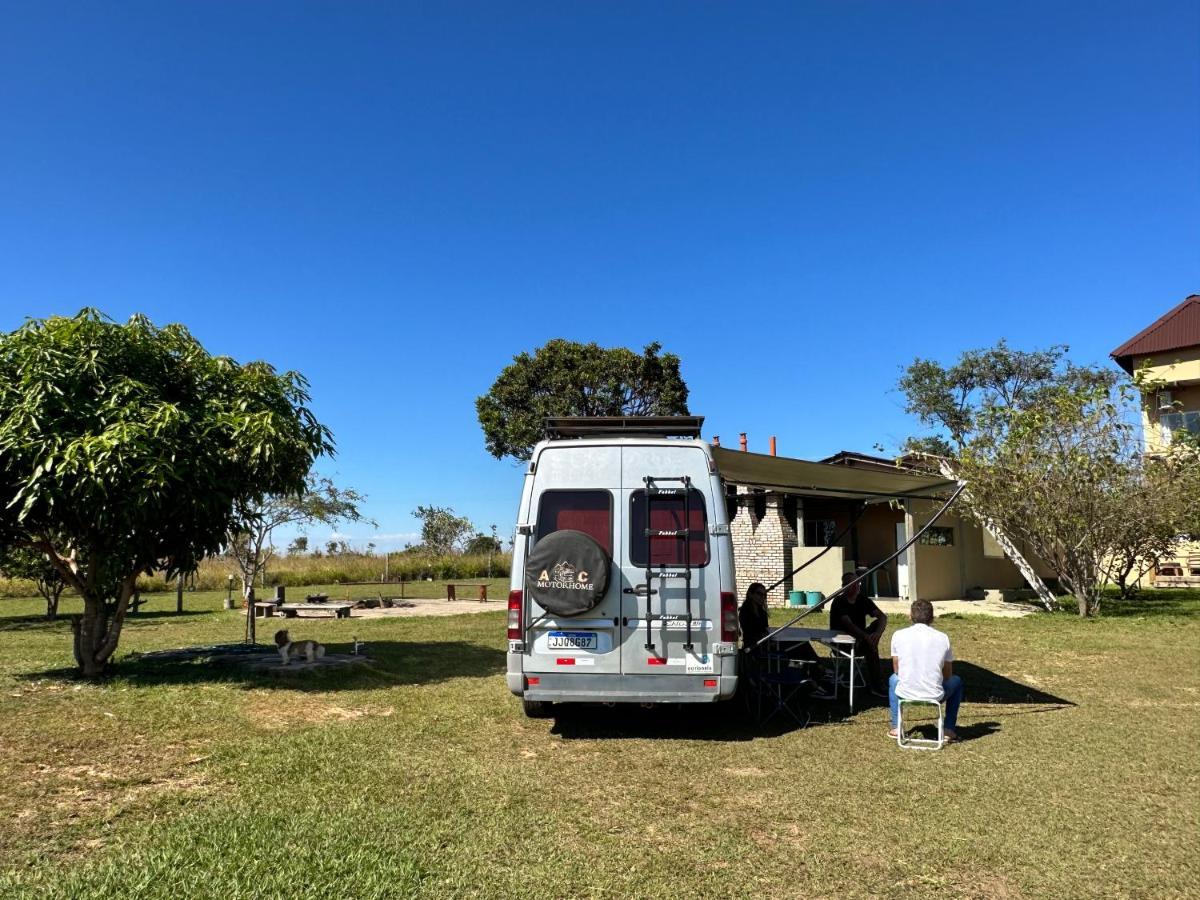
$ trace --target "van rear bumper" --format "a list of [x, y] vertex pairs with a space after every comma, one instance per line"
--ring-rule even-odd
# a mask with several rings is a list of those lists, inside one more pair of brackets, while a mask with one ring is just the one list
[[[512, 692], [532, 701], [599, 703], [697, 703], [714, 702], [731, 699], [736, 689], [737, 675], [638, 675], [606, 674], [537, 674], [538, 685], [526, 685], [524, 674], [508, 672], [508, 684]], [[716, 687], [706, 687], [703, 682], [716, 679]]]

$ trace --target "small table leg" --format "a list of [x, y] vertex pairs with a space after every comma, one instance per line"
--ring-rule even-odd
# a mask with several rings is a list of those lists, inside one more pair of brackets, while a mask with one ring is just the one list
[[852, 644], [850, 651], [849, 676], [849, 706], [852, 711], [854, 708], [854, 695], [856, 667], [856, 644]]

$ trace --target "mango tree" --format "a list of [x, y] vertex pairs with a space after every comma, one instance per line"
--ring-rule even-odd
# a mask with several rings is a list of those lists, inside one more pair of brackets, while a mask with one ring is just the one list
[[501, 372], [487, 393], [476, 399], [476, 408], [487, 451], [498, 459], [510, 456], [518, 460], [528, 460], [536, 443], [543, 437], [545, 418], [553, 416], [659, 416], [687, 414], [688, 389], [680, 373], [680, 358], [672, 353], [662, 353], [660, 343], [647, 344], [641, 354], [625, 347], [603, 348], [594, 343], [585, 344], [554, 338], [532, 353], [522, 352]]
[[31, 320], [15, 331], [0, 334], [0, 548], [17, 547], [41, 552], [83, 600], [84, 614], [73, 618], [74, 656], [80, 671], [89, 678], [102, 674], [115, 652], [138, 575], [158, 570], [170, 577], [192, 570], [203, 557], [218, 551], [236, 522], [235, 507], [267, 496], [301, 492], [315, 458], [333, 450], [331, 435], [308, 408], [307, 382], [296, 372], [278, 373], [264, 361], [240, 364], [229, 358], [210, 355], [181, 324], [158, 327], [139, 314], [121, 325], [90, 309], [73, 316]]

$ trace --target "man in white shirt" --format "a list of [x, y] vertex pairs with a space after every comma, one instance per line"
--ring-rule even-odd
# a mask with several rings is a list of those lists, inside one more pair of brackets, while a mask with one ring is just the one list
[[899, 699], [946, 701], [944, 738], [948, 741], [954, 740], [957, 716], [963, 695], [962, 678], [952, 673], [952, 654], [949, 638], [943, 633], [930, 627], [934, 617], [932, 605], [928, 600], [917, 600], [912, 603], [910, 615], [913, 624], [894, 633], [891, 642], [891, 654], [894, 673], [889, 678], [889, 696], [891, 711], [891, 729], [888, 736], [896, 737], [899, 714]]

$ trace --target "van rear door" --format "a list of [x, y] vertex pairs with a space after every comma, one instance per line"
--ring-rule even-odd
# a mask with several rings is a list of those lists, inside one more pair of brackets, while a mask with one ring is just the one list
[[[712, 506], [715, 478], [709, 471], [707, 455], [698, 447], [650, 445], [622, 448], [622, 484], [620, 510], [623, 536], [616, 558], [620, 560], [623, 605], [622, 670], [626, 674], [711, 675], [718, 671], [711, 646], [719, 640], [720, 604], [720, 560], [709, 540], [708, 522], [716, 520]], [[691, 612], [691, 651], [687, 650], [689, 593]]]
[[[621, 461], [621, 448], [590, 445], [568, 446], [548, 446], [537, 458], [530, 512], [535, 525], [530, 547], [532, 551], [538, 540], [558, 530], [577, 530], [591, 536], [611, 558], [622, 544], [622, 522], [618, 513]], [[614, 559], [606, 592], [594, 607], [576, 616], [554, 616], [530, 598], [527, 636], [529, 651], [523, 667], [526, 673], [619, 673], [621, 662], [619, 649], [622, 581]]]

